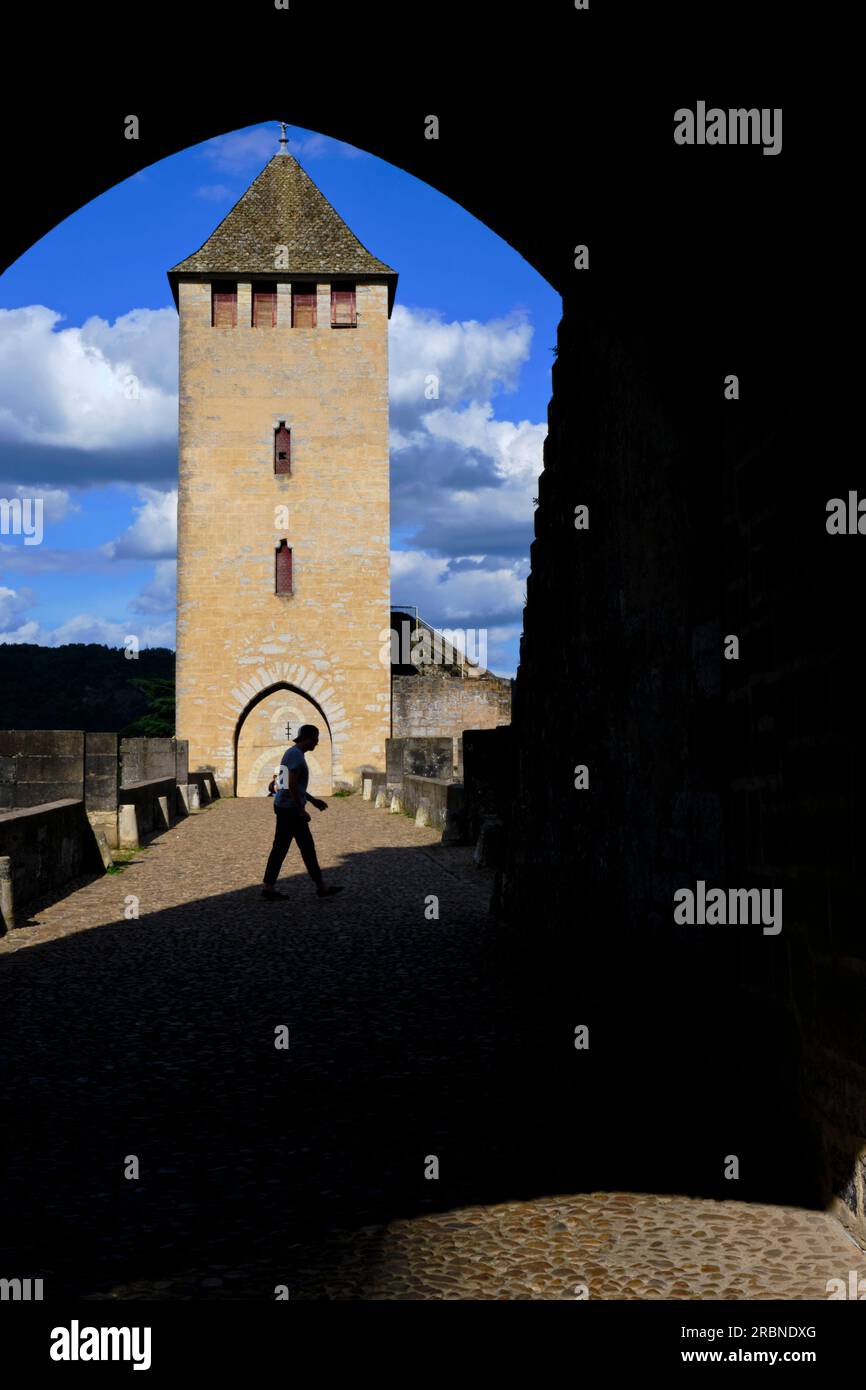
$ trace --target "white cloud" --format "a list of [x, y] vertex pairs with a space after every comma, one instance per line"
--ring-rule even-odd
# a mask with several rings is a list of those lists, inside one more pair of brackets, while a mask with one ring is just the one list
[[42, 645], [46, 645], [38, 623], [31, 619], [15, 630], [5, 631], [0, 631], [0, 644], [17, 644], [26, 643]]
[[175, 625], [173, 620], [155, 624], [120, 623], [89, 614], [78, 614], [51, 630], [41, 627], [37, 621], [31, 619], [14, 630], [0, 631], [0, 644], [32, 643], [52, 647], [73, 643], [98, 643], [114, 647], [123, 647], [127, 636], [135, 634], [141, 647], [175, 647]]
[[113, 325], [95, 315], [80, 327], [56, 328], [63, 316], [40, 304], [12, 310], [0, 309], [0, 442], [94, 450], [134, 444], [141, 450], [177, 437], [177, 315], [173, 309], [135, 309], [117, 319]]
[[452, 624], [477, 624], [490, 619], [502, 626], [503, 617], [511, 616], [522, 609], [525, 589], [525, 565], [500, 563], [491, 567], [481, 564], [457, 567], [450, 560], [418, 551], [393, 550], [391, 554], [391, 586], [395, 600], [404, 599], [415, 604], [424, 618], [436, 626]]
[[0, 482], [0, 497], [10, 499], [14, 497], [22, 499], [41, 499], [43, 508], [43, 521], [55, 523], [64, 520], [69, 513], [81, 512], [80, 504], [73, 503], [69, 492], [63, 489], [6, 482]]
[[518, 384], [520, 369], [529, 357], [533, 330], [526, 314], [518, 312], [484, 323], [474, 320], [446, 322], [437, 311], [411, 308], [397, 304], [394, 308], [389, 327], [390, 400], [396, 414], [403, 418], [402, 407], [406, 407], [409, 422], [437, 405], [437, 399], [427, 399], [428, 379], [432, 374], [438, 378], [438, 403], [453, 406], [467, 400], [488, 401], [497, 390], [513, 391]]
[[130, 606], [131, 611], [140, 614], [157, 614], [173, 612], [176, 601], [177, 564], [175, 560], [161, 560], [156, 565], [153, 579], [144, 585], [138, 596], [132, 602]]
[[[390, 336], [391, 399], [392, 522], [407, 548], [392, 551], [391, 566], [393, 598], [416, 604], [425, 620], [439, 628], [484, 629], [486, 636], [488, 669], [513, 669], [515, 643], [521, 631], [535, 495], [542, 466], [546, 423], [497, 417], [496, 397], [516, 390], [530, 352], [533, 330], [525, 313], [517, 312], [489, 321], [444, 322], [439, 313], [396, 306]], [[439, 394], [428, 400], [430, 377], [436, 377]]]
[[175, 559], [177, 546], [177, 490], [164, 491], [143, 487], [138, 490], [143, 503], [133, 509], [137, 512], [136, 520], [120, 537], [101, 546], [100, 552], [110, 559]]
[[546, 424], [534, 424], [526, 420], [516, 422], [494, 419], [492, 403], [473, 402], [462, 411], [443, 409], [431, 412], [424, 417], [424, 426], [431, 439], [451, 442], [463, 450], [477, 452], [486, 456], [492, 461], [497, 477], [520, 484], [525, 492], [534, 487], [542, 467], [542, 450], [547, 431]]
[[4, 629], [34, 606], [35, 596], [32, 590], [25, 588], [18, 590], [0, 586], [0, 629]]
[[[0, 585], [0, 644], [34, 643], [45, 646], [55, 646], [75, 642], [93, 642], [121, 648], [130, 634], [137, 636], [141, 647], [163, 646], [174, 647], [175, 641], [174, 601], [175, 561], [161, 561], [156, 565], [153, 577], [130, 603], [127, 617], [121, 620], [84, 613], [75, 614], [52, 629], [44, 627], [35, 619], [24, 617], [38, 602], [35, 592], [27, 588], [16, 590]], [[159, 621], [161, 614], [173, 614]], [[13, 626], [21, 617], [26, 620]]]
[[136, 635], [141, 647], [173, 646], [175, 639], [175, 625], [173, 621], [167, 621], [157, 624], [120, 623], [87, 614], [79, 614], [67, 620], [47, 635], [46, 645], [56, 646], [74, 642], [87, 643], [101, 643], [109, 646], [122, 647], [128, 635]]
[[[474, 321], [444, 323], [438, 314], [399, 307], [395, 308], [391, 339], [391, 399], [392, 521], [399, 531], [412, 533], [412, 541], [419, 549], [452, 556], [472, 554], [519, 556], [527, 554], [532, 532], [533, 500], [542, 466], [546, 423], [497, 417], [493, 396], [515, 390], [531, 347], [532, 327], [520, 311], [485, 323]], [[438, 378], [439, 399], [428, 400], [424, 392], [429, 376]]]
[[178, 372], [178, 316], [174, 308], [157, 309], [133, 309], [118, 317], [113, 324], [95, 315], [86, 320], [80, 330], [82, 341], [87, 349], [95, 349], [113, 366], [125, 369], [130, 366], [143, 385], [160, 388], [176, 405]]

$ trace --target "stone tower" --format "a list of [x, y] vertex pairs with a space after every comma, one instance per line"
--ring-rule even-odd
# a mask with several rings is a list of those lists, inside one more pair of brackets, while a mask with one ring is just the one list
[[203, 246], [167, 272], [180, 317], [177, 687], [177, 736], [189, 739], [190, 767], [212, 767], [223, 794], [264, 795], [273, 770], [300, 723], [314, 723], [320, 728], [320, 746], [310, 758], [310, 792], [327, 795], [338, 783], [353, 783], [363, 765], [384, 767], [385, 741], [390, 732], [390, 668], [380, 658], [389, 625], [389, 475], [387, 330], [398, 275], [364, 248], [283, 144]]

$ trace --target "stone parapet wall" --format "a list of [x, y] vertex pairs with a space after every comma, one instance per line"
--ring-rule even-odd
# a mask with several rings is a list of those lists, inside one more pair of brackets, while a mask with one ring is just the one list
[[389, 783], [399, 784], [406, 775], [433, 777], [451, 780], [455, 771], [455, 758], [454, 741], [451, 737], [403, 737], [386, 740], [386, 770]]
[[[130, 805], [135, 807], [139, 837], [145, 837], [168, 828], [178, 815], [177, 788], [176, 779], [172, 776], [139, 782], [121, 789], [121, 807]], [[167, 812], [167, 817], [161, 806], [161, 801]]]
[[[41, 811], [46, 807], [68, 802], [81, 803], [84, 819], [75, 821], [86, 842], [96, 834], [104, 837], [105, 854], [120, 847], [119, 811], [122, 804], [135, 806], [139, 833], [145, 836], [158, 831], [185, 812], [184, 792], [191, 779], [201, 786], [201, 804], [205, 804], [217, 794], [212, 772], [188, 773], [188, 743], [175, 738], [123, 739], [111, 732], [0, 730], [0, 815], [23, 810]], [[40, 895], [64, 881], [71, 852], [67, 846], [60, 855], [57, 873], [47, 872], [38, 856], [26, 855], [15, 870], [20, 902]], [[39, 819], [23, 823], [44, 840], [47, 831]], [[25, 892], [21, 886], [21, 874], [36, 872], [35, 884]], [[160, 806], [160, 797], [166, 801], [167, 821]]]
[[392, 737], [460, 737], [466, 728], [492, 728], [511, 723], [511, 680], [491, 675], [471, 678], [462, 678], [441, 672], [420, 671], [417, 675], [395, 675], [392, 679]]
[[70, 799], [77, 800], [83, 797], [85, 734], [80, 731], [36, 730], [0, 730], [0, 810], [13, 810]]
[[186, 777], [178, 776], [178, 769], [183, 773], [187, 760], [187, 745], [185, 740], [161, 737], [133, 737], [120, 739], [120, 756], [121, 770], [120, 783], [122, 787], [159, 778], [174, 778], [179, 781], [185, 781]]
[[0, 813], [0, 859], [8, 858], [10, 862], [12, 891], [17, 921], [21, 920], [20, 908], [83, 874], [103, 872], [103, 861], [82, 801], [78, 799], [62, 799], [51, 803]]

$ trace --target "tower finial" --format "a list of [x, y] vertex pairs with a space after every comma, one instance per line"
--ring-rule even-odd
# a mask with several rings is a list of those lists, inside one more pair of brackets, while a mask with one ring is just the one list
[[282, 155], [288, 154], [288, 144], [286, 136], [286, 123], [280, 121], [281, 134], [278, 153]]

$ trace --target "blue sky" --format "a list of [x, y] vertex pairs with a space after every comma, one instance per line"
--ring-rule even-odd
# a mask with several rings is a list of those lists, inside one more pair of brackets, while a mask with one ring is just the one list
[[[43, 539], [31, 545], [9, 525], [0, 537], [0, 642], [100, 641], [120, 646], [128, 632], [138, 634], [143, 645], [174, 645], [174, 490], [176, 486], [177, 320], [165, 270], [201, 246], [277, 149], [276, 124], [229, 133], [151, 166], [106, 192], [57, 226], [0, 277], [0, 498], [43, 498]], [[486, 628], [490, 668], [510, 675], [516, 664], [528, 553], [560, 305], [559, 297], [517, 253], [464, 210], [422, 182], [363, 151], [292, 126], [289, 148], [364, 245], [400, 273], [390, 336], [392, 487], [392, 596], [415, 604], [434, 626]], [[440, 400], [423, 401], [417, 380], [433, 370], [443, 378]], [[140, 395], [130, 411], [126, 383], [134, 378]]]

